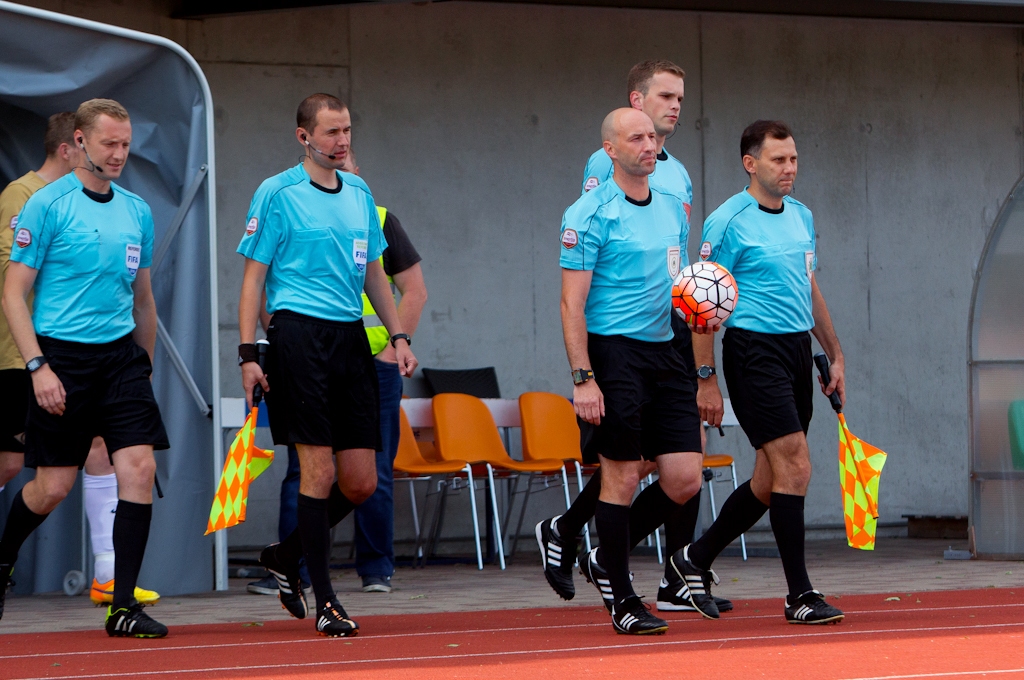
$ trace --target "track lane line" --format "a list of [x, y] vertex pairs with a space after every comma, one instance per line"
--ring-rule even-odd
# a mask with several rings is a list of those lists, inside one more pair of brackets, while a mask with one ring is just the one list
[[[375, 658], [280, 664], [264, 664], [149, 671], [133, 670], [132, 675], [138, 677], [177, 674], [186, 675], [219, 672], [236, 672], [290, 668], [313, 668], [329, 666], [343, 666], [372, 663], [381, 664], [391, 664], [415, 661], [438, 661], [493, 657], [588, 652], [597, 652], [619, 649], [636, 649], [656, 646], [661, 647], [768, 640], [807, 639], [809, 630], [803, 633], [782, 635], [762, 635], [727, 637], [696, 640], [676, 640], [607, 645], [524, 650], [512, 650], [458, 654], [420, 655], [383, 659]], [[1024, 622], [984, 624], [970, 626], [936, 626], [916, 628], [878, 629], [858, 631], [830, 631], [815, 636], [821, 638], [841, 636], [898, 634], [911, 632], [954, 631], [1017, 627], [1024, 628]], [[123, 677], [124, 672], [74, 675], [56, 675], [28, 678], [12, 678], [12, 680], [81, 680], [103, 678]], [[942, 673], [931, 676], [892, 676], [893, 678], [906, 677], [942, 677]]]
[[1002, 669], [970, 671], [954, 671], [939, 673], [929, 673], [907, 674], [853, 678], [844, 680], [898, 680], [920, 678], [962, 677], [976, 675], [1002, 674], [1011, 673], [1024, 673], [1024, 668], [1019, 668], [1015, 669]]
[[[319, 643], [329, 645], [331, 641], [319, 636], [294, 640], [249, 641], [245, 642], [171, 646], [167, 647], [150, 647], [133, 649], [91, 650], [10, 655], [0, 655], [0, 661], [4, 660], [113, 654], [208, 650], [247, 646], [252, 644], [269, 645]], [[423, 631], [407, 633], [395, 633], [366, 636], [360, 639], [385, 639], [408, 638], [447, 635], [482, 634], [527, 631], [560, 630], [565, 629], [566, 625], [554, 625], [550, 626], [530, 626], [441, 631]], [[977, 610], [975, 605], [944, 607], [925, 607], [909, 609], [847, 610], [846, 615], [904, 613], [967, 610]], [[727, 616], [721, 621], [772, 619], [781, 618], [775, 614], [764, 614], [760, 615]], [[699, 624], [704, 622], [703, 618], [694, 617], [685, 619], [669, 619], [670, 625], [681, 624]], [[581, 623], [571, 625], [575, 628], [586, 628], [606, 627], [608, 623]], [[1007, 603], [1009, 604], [987, 605], [986, 609], [1016, 607], [1024, 607], [1024, 603]]]

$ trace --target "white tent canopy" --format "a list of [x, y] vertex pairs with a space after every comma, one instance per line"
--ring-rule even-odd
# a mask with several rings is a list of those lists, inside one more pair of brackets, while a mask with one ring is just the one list
[[[214, 538], [203, 536], [213, 493], [213, 473], [222, 463], [219, 398], [213, 111], [208, 83], [195, 60], [179, 46], [163, 38], [0, 1], [0, 172], [0, 187], [43, 163], [42, 137], [48, 115], [75, 108], [84, 100], [96, 97], [114, 98], [128, 108], [133, 127], [132, 153], [119, 184], [143, 197], [152, 208], [157, 232], [152, 275], [160, 322], [154, 370], [154, 386], [171, 443], [171, 450], [157, 453], [158, 477], [166, 497], [155, 500], [153, 524], [140, 582], [167, 595], [209, 590], [214, 584]], [[84, 550], [80, 495], [78, 488], [23, 547], [17, 567], [17, 593], [60, 590], [65, 572], [82, 568]], [[0, 521], [5, 518], [14, 494], [33, 474], [26, 469], [0, 494]], [[226, 548], [222, 537], [217, 546], [221, 568]], [[217, 586], [224, 587], [224, 568], [218, 570]]]

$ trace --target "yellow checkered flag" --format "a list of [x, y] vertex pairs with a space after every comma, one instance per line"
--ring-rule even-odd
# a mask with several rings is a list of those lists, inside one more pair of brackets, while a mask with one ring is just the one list
[[[881, 472], [887, 457], [885, 452], [853, 435], [847, 426], [838, 394], [834, 392], [828, 397], [838, 416], [839, 426], [839, 474], [842, 491], [845, 526], [849, 546], [863, 550], [874, 550], [878, 513], [878, 489]], [[817, 354], [814, 358], [825, 384], [829, 382], [829, 363], [825, 354]]]
[[212, 506], [205, 536], [217, 530], [233, 526], [245, 521], [249, 484], [271, 465], [274, 457], [274, 451], [256, 448], [254, 444], [258, 407], [254, 406], [231, 444], [224, 466]]

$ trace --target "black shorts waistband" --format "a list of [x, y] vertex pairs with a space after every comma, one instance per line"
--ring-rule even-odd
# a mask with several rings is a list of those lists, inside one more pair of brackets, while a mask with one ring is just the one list
[[760, 337], [772, 339], [777, 339], [782, 341], [791, 340], [798, 340], [810, 337], [810, 331], [804, 331], [788, 333], [764, 333], [740, 328], [728, 327], [725, 332], [733, 334], [744, 335], [751, 337]]
[[625, 345], [638, 350], [655, 352], [667, 350], [672, 346], [672, 340], [652, 342], [640, 340], [621, 335], [604, 336], [592, 333], [588, 333], [588, 341], [609, 342]]
[[321, 325], [340, 329], [353, 330], [362, 330], [364, 326], [362, 318], [352, 321], [340, 321], [323, 319], [287, 310], [280, 310], [275, 312], [271, 320], [271, 324], [276, 319], [287, 319], [305, 323]]
[[118, 339], [105, 343], [84, 343], [62, 340], [46, 336], [37, 335], [37, 340], [44, 352], [49, 351], [60, 353], [87, 353], [98, 354], [121, 348], [135, 341], [130, 333]]

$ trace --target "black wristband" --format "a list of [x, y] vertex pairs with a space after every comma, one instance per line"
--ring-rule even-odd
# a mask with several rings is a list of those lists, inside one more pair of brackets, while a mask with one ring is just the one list
[[392, 347], [395, 347], [396, 340], [402, 339], [406, 341], [407, 345], [411, 347], [411, 338], [408, 334], [400, 333], [390, 337], [390, 343]]
[[250, 362], [258, 362], [259, 358], [258, 346], [254, 343], [243, 343], [238, 346], [238, 359], [239, 365]]

